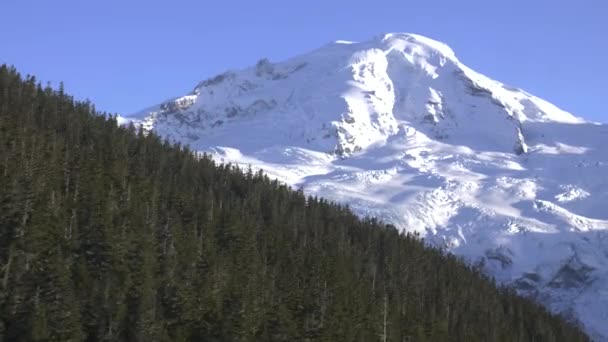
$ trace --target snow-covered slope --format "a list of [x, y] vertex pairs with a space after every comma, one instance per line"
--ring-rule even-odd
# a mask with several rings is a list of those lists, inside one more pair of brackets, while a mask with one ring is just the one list
[[477, 263], [502, 282], [510, 284], [553, 309], [581, 321], [589, 332], [601, 340], [608, 339], [608, 157], [608, 126], [584, 121], [522, 90], [506, 86], [465, 67], [447, 45], [418, 35], [397, 33], [384, 35], [362, 43], [339, 41], [281, 63], [262, 60], [249, 69], [227, 72], [198, 84], [190, 94], [154, 106], [126, 118], [166, 137], [213, 154], [217, 159], [251, 165], [307, 192], [350, 204], [361, 215], [376, 215], [406, 230], [420, 232], [428, 242], [442, 246]]

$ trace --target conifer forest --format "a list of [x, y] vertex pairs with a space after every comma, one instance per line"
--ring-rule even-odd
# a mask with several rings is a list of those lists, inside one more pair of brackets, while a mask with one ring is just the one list
[[358, 218], [349, 208], [286, 186], [258, 171], [217, 162], [208, 156], [167, 141], [138, 127], [118, 125], [115, 115], [97, 112], [92, 102], [76, 100], [62, 89], [42, 85], [32, 76], [21, 76], [13, 66], [0, 66], [0, 341], [473, 341], [588, 341], [588, 337], [576, 325], [548, 312], [542, 306], [503, 287], [457, 257], [426, 245], [419, 238], [372, 218]]

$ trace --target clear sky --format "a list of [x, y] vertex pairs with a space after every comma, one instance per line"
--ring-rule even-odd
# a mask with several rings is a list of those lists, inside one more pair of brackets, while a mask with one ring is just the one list
[[102, 110], [127, 114], [189, 91], [201, 80], [226, 70], [247, 67], [264, 57], [277, 61], [314, 49], [333, 40], [364, 40], [385, 32], [409, 32], [421, 34], [444, 42], [453, 48], [460, 60], [472, 68], [507, 84], [524, 89], [580, 116], [597, 121], [608, 122], [608, 111], [604, 102], [608, 95], [608, 0], [416, 0], [368, 0], [309, 0], [305, 1], [245, 0], [188, 1], [184, 0], [0, 0], [0, 63], [14, 64], [22, 73], [36, 75], [40, 80], [54, 84], [64, 80], [66, 89], [80, 99], [89, 98]]

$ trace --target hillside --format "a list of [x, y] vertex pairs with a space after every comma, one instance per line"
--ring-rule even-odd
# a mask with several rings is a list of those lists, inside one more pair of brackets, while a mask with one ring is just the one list
[[212, 159], [161, 140], [157, 135], [119, 126], [114, 118], [96, 112], [90, 103], [76, 102], [61, 90], [40, 87], [32, 76], [22, 79], [14, 69], [2, 66], [0, 70], [0, 265], [0, 340], [12, 341], [123, 340], [156, 341], [250, 341], [254, 340], [391, 341], [587, 341], [582, 331], [510, 291], [496, 287], [493, 282], [455, 257], [424, 246], [416, 237], [371, 219], [361, 220], [346, 207], [314, 197], [309, 197], [259, 173], [215, 163]]

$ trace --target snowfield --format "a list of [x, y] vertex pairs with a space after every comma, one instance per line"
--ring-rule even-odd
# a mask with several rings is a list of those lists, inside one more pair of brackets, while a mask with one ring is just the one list
[[431, 244], [441, 246], [480, 265], [500, 282], [512, 285], [523, 294], [534, 297], [549, 308], [581, 323], [599, 342], [608, 340], [608, 126], [583, 120], [521, 90], [506, 86], [465, 67], [447, 45], [415, 34], [395, 33], [375, 37], [367, 42], [338, 41], [278, 64], [262, 59], [255, 66], [242, 70], [230, 71], [198, 84], [190, 94], [161, 103], [125, 118], [120, 122], [133, 122], [164, 137], [190, 145], [194, 149], [212, 154], [218, 160], [264, 169], [269, 175], [310, 193], [348, 204], [359, 214], [377, 216], [405, 230], [418, 232]]

